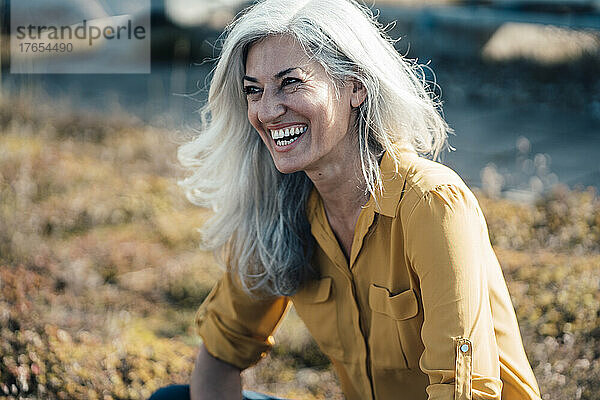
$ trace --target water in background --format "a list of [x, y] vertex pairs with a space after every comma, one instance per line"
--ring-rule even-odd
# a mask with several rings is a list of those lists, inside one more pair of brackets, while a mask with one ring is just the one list
[[[456, 133], [449, 141], [456, 151], [446, 155], [442, 161], [457, 171], [469, 185], [483, 188], [489, 193], [527, 201], [559, 182], [573, 186], [600, 186], [600, 86], [597, 78], [591, 81], [555, 72], [537, 84], [530, 79], [532, 68], [528, 63], [528, 72], [521, 76], [520, 64], [505, 64], [493, 65], [479, 61], [455, 60], [444, 55], [428, 54], [444, 103], [445, 116]], [[4, 70], [2, 78], [2, 90], [16, 92], [29, 90], [43, 94], [42, 99], [57, 99], [78, 109], [89, 109], [105, 113], [124, 112], [133, 114], [150, 124], [176, 130], [187, 130], [197, 122], [198, 116], [195, 112], [206, 98], [207, 76], [213, 65], [208, 59], [218, 53], [211, 47], [221, 30], [217, 27], [175, 25], [163, 8], [155, 9], [157, 2], [153, 1], [153, 59], [151, 75], [95, 75], [83, 74], [53, 75], [10, 75]], [[583, 91], [587, 95], [584, 106], [574, 98]], [[581, 92], [574, 89], [591, 82], [591, 87], [583, 86]], [[232, 14], [226, 14], [220, 18], [227, 20]], [[171, 8], [170, 15], [178, 14]]]

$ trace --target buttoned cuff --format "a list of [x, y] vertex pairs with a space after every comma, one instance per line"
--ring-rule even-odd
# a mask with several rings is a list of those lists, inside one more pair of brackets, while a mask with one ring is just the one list
[[455, 370], [455, 389], [454, 400], [472, 400], [472, 345], [469, 339], [463, 338], [455, 338], [454, 340], [456, 353]]

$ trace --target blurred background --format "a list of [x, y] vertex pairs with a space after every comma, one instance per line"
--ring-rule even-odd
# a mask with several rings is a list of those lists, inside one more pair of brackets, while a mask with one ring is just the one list
[[[151, 74], [15, 74], [10, 72], [10, 2], [1, 0], [0, 13], [0, 398], [144, 399], [160, 386], [188, 380], [198, 342], [193, 326], [193, 314], [221, 273], [210, 255], [199, 252], [196, 229], [209, 214], [188, 204], [176, 183], [184, 174], [176, 160], [177, 145], [189, 139], [198, 125], [197, 110], [205, 100], [223, 29], [248, 2], [236, 0], [151, 0]], [[455, 149], [441, 160], [456, 170], [476, 193], [488, 222], [491, 239], [505, 274], [520, 323], [525, 347], [545, 399], [600, 399], [600, 203], [597, 193], [600, 177], [600, 0], [526, 0], [453, 1], [381, 0], [369, 4], [396, 42], [398, 51], [422, 65], [422, 73], [434, 93], [443, 99], [445, 116], [456, 134], [449, 139]], [[266, 360], [244, 373], [245, 387], [298, 399], [342, 399], [335, 375], [292, 309], [276, 336], [276, 346]], [[51, 2], [35, 1], [35, 12], [56, 15], [66, 22], [118, 14], [120, 2], [107, 0], [55, 0]]]

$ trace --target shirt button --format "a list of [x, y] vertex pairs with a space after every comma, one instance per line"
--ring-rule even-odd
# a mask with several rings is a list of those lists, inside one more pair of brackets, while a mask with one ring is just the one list
[[469, 348], [469, 345], [467, 344], [463, 344], [462, 346], [461, 344], [460, 350], [464, 353], [468, 352]]

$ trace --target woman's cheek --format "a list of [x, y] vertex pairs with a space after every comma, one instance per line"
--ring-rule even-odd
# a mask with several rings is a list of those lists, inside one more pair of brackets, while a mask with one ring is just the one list
[[261, 132], [261, 127], [257, 117], [256, 118], [256, 113], [253, 113], [249, 107], [248, 112], [248, 119], [250, 123], [255, 130], [261, 137], [262, 139], [263, 135]]

